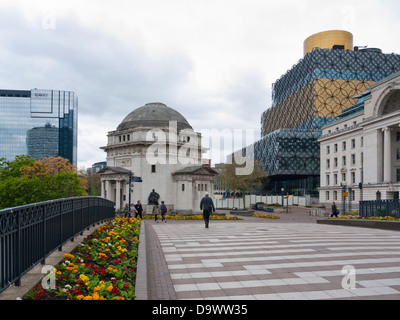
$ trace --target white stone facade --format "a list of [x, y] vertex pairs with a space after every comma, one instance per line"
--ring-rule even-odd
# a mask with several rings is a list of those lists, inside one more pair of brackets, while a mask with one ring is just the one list
[[[359, 200], [398, 199], [400, 190], [400, 73], [396, 73], [371, 87], [371, 95], [364, 100], [364, 110], [336, 121], [324, 127], [322, 136], [319, 140], [321, 148], [321, 176], [320, 203], [329, 204], [334, 201], [342, 202], [342, 185], [347, 186], [349, 194], [345, 204], [351, 203], [353, 208], [357, 208]], [[361, 182], [364, 189], [358, 188]]]
[[[168, 208], [180, 212], [188, 212], [199, 211], [199, 205], [201, 198], [207, 190], [212, 193], [215, 170], [201, 167], [201, 158], [204, 151], [201, 146], [201, 134], [195, 132], [182, 116], [182, 123], [175, 121], [168, 121], [168, 113], [163, 112], [165, 108], [170, 109], [169, 113], [177, 113], [163, 104], [158, 103], [146, 105], [141, 112], [136, 113], [136, 118], [140, 118], [143, 113], [147, 116], [143, 120], [144, 125], [136, 124], [121, 125], [114, 131], [108, 133], [108, 142], [107, 146], [100, 148], [107, 152], [107, 167], [100, 171], [102, 183], [102, 196], [116, 203], [117, 210], [124, 208], [129, 201], [128, 173], [141, 178], [143, 182], [133, 182], [131, 197], [131, 203], [135, 203], [140, 200], [145, 210], [150, 214], [152, 207], [147, 208], [149, 195], [153, 190], [160, 195], [159, 202], [164, 201]], [[154, 118], [149, 118], [148, 114], [154, 114]], [[183, 121], [186, 127], [182, 128]]]

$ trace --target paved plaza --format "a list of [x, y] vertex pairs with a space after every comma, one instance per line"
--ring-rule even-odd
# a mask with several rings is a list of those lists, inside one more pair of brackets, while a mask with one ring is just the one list
[[[253, 218], [247, 218], [243, 221], [212, 221], [209, 229], [205, 229], [203, 221], [169, 221], [165, 224], [146, 221], [146, 231], [154, 238], [145, 245], [154, 246], [149, 257], [153, 260], [151, 277], [161, 277], [153, 287], [150, 299], [271, 300], [362, 299], [400, 299], [400, 233], [395, 231], [338, 226], [320, 225], [315, 222], [315, 218], [291, 215], [292, 219], [286, 218], [277, 221]], [[153, 261], [157, 255], [157, 262]]]

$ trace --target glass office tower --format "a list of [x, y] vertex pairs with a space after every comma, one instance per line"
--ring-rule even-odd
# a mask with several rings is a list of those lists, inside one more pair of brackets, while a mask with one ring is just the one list
[[77, 125], [78, 99], [75, 93], [71, 91], [49, 90], [34, 89], [29, 91], [15, 90], [0, 90], [0, 158], [5, 158], [10, 162], [18, 155], [24, 154], [29, 155], [33, 158], [38, 159], [42, 157], [61, 156], [69, 160], [72, 164], [77, 165]]

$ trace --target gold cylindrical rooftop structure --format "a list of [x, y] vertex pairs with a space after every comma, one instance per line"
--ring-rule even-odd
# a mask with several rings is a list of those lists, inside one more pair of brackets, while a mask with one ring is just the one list
[[343, 48], [344, 46], [344, 50], [353, 50], [353, 37], [352, 33], [346, 31], [336, 30], [329, 31], [321, 32], [308, 37], [304, 42], [304, 56], [311, 51], [316, 48], [326, 49]]

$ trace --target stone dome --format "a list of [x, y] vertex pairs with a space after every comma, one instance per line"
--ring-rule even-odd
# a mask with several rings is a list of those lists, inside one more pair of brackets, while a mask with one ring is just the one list
[[177, 125], [178, 131], [185, 129], [193, 129], [185, 118], [178, 112], [162, 103], [149, 103], [142, 107], [136, 109], [129, 114], [125, 118], [118, 127], [117, 130], [123, 130], [136, 128], [141, 127], [168, 127], [170, 121], [176, 121]]

